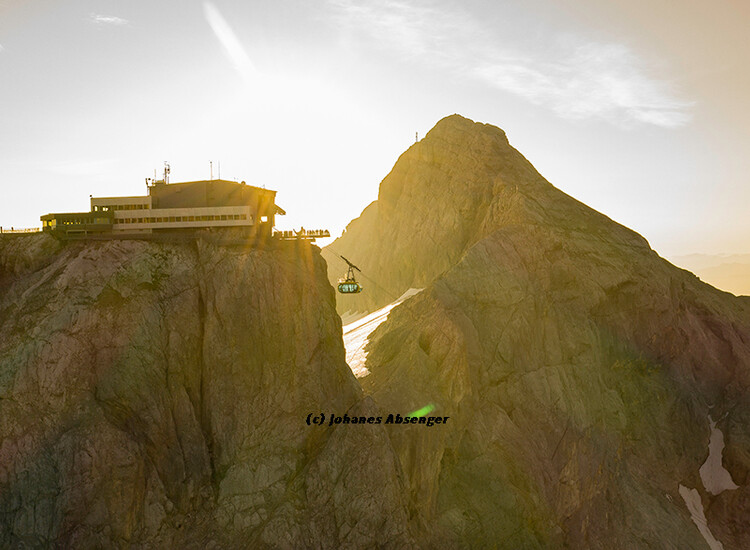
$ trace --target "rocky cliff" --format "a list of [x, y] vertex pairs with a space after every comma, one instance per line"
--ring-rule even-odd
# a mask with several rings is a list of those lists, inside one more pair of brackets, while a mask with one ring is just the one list
[[340, 299], [339, 311], [372, 311], [413, 286], [426, 290], [395, 308], [369, 339], [363, 387], [381, 409], [408, 412], [429, 405], [452, 421], [438, 431], [396, 426], [388, 431], [405, 477], [408, 496], [426, 530], [428, 547], [574, 548], [750, 548], [750, 422], [750, 300], [716, 290], [660, 258], [640, 236], [552, 187], [509, 143], [502, 130], [451, 115], [403, 154], [381, 185], [379, 196], [327, 251], [331, 280], [342, 270], [334, 255], [343, 254], [364, 270], [366, 294]]
[[[379, 197], [328, 250], [330, 276], [335, 280], [344, 269], [335, 254], [343, 254], [363, 269], [365, 292], [339, 304], [342, 311], [371, 311], [412, 289], [424, 289], [395, 306], [370, 337], [358, 382], [345, 362], [341, 323], [320, 253], [305, 243], [253, 246], [203, 233], [176, 241], [114, 240], [61, 244], [44, 235], [0, 236], [0, 547], [297, 548], [750, 548], [750, 398], [750, 300], [718, 291], [660, 258], [643, 238], [555, 189], [511, 146], [502, 130], [452, 115], [403, 154], [381, 185]], [[438, 426], [374, 424], [307, 426], [307, 415], [402, 416], [418, 410], [449, 418]]]
[[314, 429], [305, 424], [308, 413], [370, 414], [374, 411], [345, 363], [340, 321], [334, 309], [334, 292], [325, 278], [325, 263], [308, 244], [257, 248], [213, 243], [207, 235], [187, 242], [105, 241], [62, 245], [42, 234], [0, 238], [0, 547], [308, 548], [411, 547], [407, 505], [397, 462], [382, 426], [361, 426], [356, 429]]

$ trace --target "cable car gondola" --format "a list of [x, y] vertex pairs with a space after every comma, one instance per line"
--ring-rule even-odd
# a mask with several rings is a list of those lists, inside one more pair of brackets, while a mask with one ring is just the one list
[[344, 257], [340, 256], [348, 265], [348, 269], [345, 278], [339, 279], [338, 286], [338, 291], [343, 294], [353, 294], [361, 292], [364, 288], [355, 280], [354, 270], [361, 271], [361, 270]]

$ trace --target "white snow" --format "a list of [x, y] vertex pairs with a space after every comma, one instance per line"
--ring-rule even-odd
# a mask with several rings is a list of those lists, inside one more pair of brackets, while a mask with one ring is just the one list
[[713, 535], [708, 526], [700, 495], [697, 489], [690, 489], [680, 484], [679, 487], [679, 492], [683, 499], [691, 515], [691, 518], [697, 527], [701, 534], [708, 544], [711, 550], [723, 550], [723, 545]]
[[[722, 458], [724, 443], [723, 433], [716, 427], [716, 423], [709, 414], [708, 419], [711, 432], [709, 443], [709, 454], [706, 460], [699, 470], [701, 480], [706, 490], [713, 495], [717, 495], [726, 490], [733, 490], [739, 488], [732, 479], [730, 473], [723, 467]], [[723, 550], [723, 545], [713, 535], [708, 525], [700, 494], [697, 489], [690, 489], [680, 484], [679, 491], [691, 515], [691, 518], [708, 544], [711, 550]]]
[[357, 378], [362, 378], [368, 375], [369, 371], [365, 366], [367, 354], [364, 350], [369, 340], [370, 334], [382, 323], [387, 319], [389, 314], [392, 309], [410, 297], [419, 293], [423, 289], [415, 289], [411, 288], [394, 302], [382, 308], [343, 327], [343, 335], [346, 352], [346, 360], [352, 371]]
[[724, 437], [722, 432], [716, 427], [716, 423], [709, 414], [708, 418], [711, 432], [709, 443], [709, 454], [705, 462], [699, 470], [700, 477], [706, 490], [713, 495], [717, 495], [726, 490], [733, 490], [739, 488], [732, 479], [731, 475], [724, 467], [722, 463], [722, 457], [724, 445]]

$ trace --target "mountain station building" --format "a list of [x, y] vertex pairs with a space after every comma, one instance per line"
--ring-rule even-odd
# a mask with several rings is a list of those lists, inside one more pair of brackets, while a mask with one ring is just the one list
[[148, 195], [124, 197], [94, 197], [90, 199], [91, 211], [78, 213], [52, 213], [41, 216], [42, 230], [69, 237], [103, 234], [128, 234], [149, 233], [176, 230], [233, 227], [245, 227], [251, 235], [272, 236], [276, 216], [285, 214], [284, 210], [275, 204], [276, 191], [227, 180], [215, 179], [170, 184], [165, 176], [165, 180], [147, 180]]

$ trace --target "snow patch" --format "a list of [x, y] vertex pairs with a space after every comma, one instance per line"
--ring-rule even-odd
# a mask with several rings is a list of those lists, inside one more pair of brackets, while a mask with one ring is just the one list
[[359, 311], [354, 311], [348, 310], [348, 311], [340, 315], [342, 321], [342, 325], [345, 326], [351, 324], [368, 315], [366, 311], [365, 312]]
[[368, 375], [369, 371], [365, 366], [367, 354], [364, 349], [369, 341], [370, 334], [382, 323], [387, 319], [389, 314], [392, 309], [410, 297], [419, 293], [422, 289], [411, 288], [394, 302], [370, 314], [343, 326], [343, 336], [346, 353], [346, 360], [356, 378], [362, 378]]
[[690, 489], [680, 484], [679, 487], [679, 492], [683, 499], [691, 515], [691, 518], [705, 540], [708, 544], [711, 550], [723, 550], [723, 544], [714, 537], [708, 526], [700, 495], [697, 489]]
[[699, 472], [701, 480], [706, 490], [713, 495], [717, 495], [726, 490], [733, 490], [738, 488], [732, 478], [730, 473], [724, 467], [722, 461], [722, 457], [724, 445], [724, 437], [722, 432], [716, 427], [716, 423], [709, 414], [708, 418], [711, 432], [709, 443], [709, 454], [704, 464], [700, 467]]

